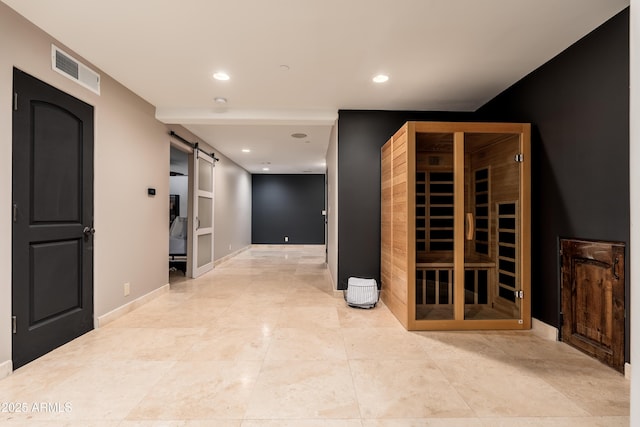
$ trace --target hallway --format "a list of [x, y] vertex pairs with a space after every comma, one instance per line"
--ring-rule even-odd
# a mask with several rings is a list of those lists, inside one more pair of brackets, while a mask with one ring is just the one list
[[397, 427], [408, 426], [469, 427], [571, 426], [584, 427], [629, 425], [629, 382], [619, 374], [562, 343], [545, 341], [527, 332], [406, 332], [382, 303], [372, 310], [349, 309], [342, 298], [333, 296], [324, 261], [324, 246], [254, 246], [198, 279], [172, 284], [171, 291], [104, 327], [91, 332], [29, 364], [0, 382], [0, 424], [11, 426], [95, 426], [99, 427], [180, 426], [252, 427], [257, 426]]

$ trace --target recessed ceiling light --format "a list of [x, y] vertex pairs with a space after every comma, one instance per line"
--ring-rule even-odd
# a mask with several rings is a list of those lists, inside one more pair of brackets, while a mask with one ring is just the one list
[[252, 150], [248, 149], [242, 149], [242, 152], [244, 153], [248, 153]]
[[261, 169], [264, 171], [269, 171], [269, 168], [265, 167]]
[[374, 76], [372, 80], [377, 83], [383, 83], [388, 81], [389, 80], [389, 76], [384, 74], [379, 74], [375, 76]]
[[290, 135], [292, 136], [291, 137], [300, 139], [302, 138], [306, 138], [307, 136], [307, 134], [303, 133], [294, 133]]
[[217, 97], [213, 100], [217, 103], [222, 104], [226, 104], [228, 102], [227, 98], [221, 97]]
[[223, 72], [217, 72], [213, 74], [214, 79], [218, 80], [225, 81], [230, 79], [230, 77], [227, 73]]
[[289, 65], [283, 64], [279, 66], [280, 70], [285, 71], [287, 71], [291, 68], [288, 66]]

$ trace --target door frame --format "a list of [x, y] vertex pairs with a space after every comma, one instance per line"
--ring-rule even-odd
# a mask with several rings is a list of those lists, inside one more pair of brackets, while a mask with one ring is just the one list
[[[410, 121], [408, 144], [408, 155], [409, 173], [414, 179], [408, 184], [410, 225], [409, 229], [415, 229], [415, 194], [416, 132], [447, 132], [453, 135], [454, 210], [454, 254], [452, 271], [454, 280], [453, 290], [454, 296], [453, 319], [442, 320], [416, 319], [415, 306], [415, 287], [409, 286], [410, 315], [408, 328], [416, 330], [440, 330], [509, 329], [514, 330], [531, 328], [530, 236], [530, 195], [531, 191], [530, 180], [531, 155], [530, 142], [530, 125], [525, 123], [457, 123], [452, 128], [449, 123], [425, 122], [418, 122], [413, 125]], [[519, 182], [519, 197], [515, 201], [519, 218], [517, 248], [520, 257], [518, 291], [522, 291], [522, 298], [515, 298], [519, 309], [519, 318], [507, 319], [491, 319], [485, 320], [465, 318], [465, 252], [455, 248], [464, 248], [465, 234], [465, 154], [468, 134], [480, 134], [482, 133], [499, 133], [519, 135], [519, 151], [523, 159], [520, 163]], [[415, 274], [415, 258], [411, 258], [409, 269], [410, 274]], [[415, 253], [415, 244], [412, 238], [413, 245], [407, 253]], [[411, 277], [408, 283], [415, 283], [415, 277]]]
[[[187, 175], [187, 229], [189, 230], [192, 223], [193, 219], [193, 212], [191, 200], [192, 194], [192, 168], [194, 148], [186, 144], [171, 136], [169, 142], [171, 147], [175, 148], [180, 151], [187, 154], [187, 166], [188, 170]], [[192, 256], [191, 235], [188, 230], [187, 237], [186, 248], [186, 267], [185, 276], [190, 278], [190, 268]]]
[[[13, 71], [12, 147], [12, 201], [13, 209], [11, 243], [11, 310], [14, 321], [11, 348], [13, 367], [15, 369], [82, 335], [95, 328], [94, 232], [94, 185], [95, 107], [80, 99], [15, 67]], [[20, 107], [28, 104], [32, 112], [34, 103], [53, 106], [66, 111], [68, 115], [75, 116], [80, 123], [80, 146], [77, 150], [80, 167], [79, 195], [78, 216], [62, 219], [51, 218], [34, 227], [42, 229], [57, 224], [57, 229], [52, 228], [43, 235], [33, 235], [34, 226], [32, 222], [33, 200], [23, 203], [24, 189], [19, 187], [23, 182], [24, 174], [16, 175], [16, 171], [25, 160], [32, 163], [33, 150], [25, 148], [28, 152], [17, 150], [17, 146], [25, 145], [24, 136], [20, 134], [26, 125], [31, 134], [25, 143], [33, 147], [33, 113], [20, 112]], [[61, 305], [55, 308], [58, 312], [42, 313], [43, 319], [33, 320], [33, 290], [17, 292], [18, 281], [25, 279], [18, 264], [33, 263], [34, 247], [75, 241], [80, 242], [77, 253], [78, 267], [78, 299], [75, 306]], [[30, 266], [26, 280], [34, 287], [34, 272]], [[26, 344], [30, 350], [17, 355], [16, 350]], [[33, 182], [34, 167], [30, 167], [28, 179]], [[16, 243], [16, 234], [24, 240]], [[54, 322], [61, 326], [54, 330]], [[24, 301], [24, 292], [30, 301]], [[26, 243], [30, 247], [19, 246]]]

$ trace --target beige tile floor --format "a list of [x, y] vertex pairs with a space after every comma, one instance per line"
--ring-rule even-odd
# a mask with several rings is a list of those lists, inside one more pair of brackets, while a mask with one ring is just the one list
[[[60, 426], [137, 427], [156, 426], [289, 427], [391, 427], [430, 426], [434, 427], [625, 426], [629, 424], [629, 383], [621, 375], [561, 343], [545, 341], [526, 332], [406, 332], [382, 303], [371, 310], [351, 309], [331, 293], [322, 247], [255, 247], [236, 256], [197, 280], [183, 280], [173, 284], [170, 292], [102, 328], [95, 330], [27, 365], [0, 382], [0, 424], [11, 426]], [[7, 412], [9, 403], [27, 403], [27, 413]]]

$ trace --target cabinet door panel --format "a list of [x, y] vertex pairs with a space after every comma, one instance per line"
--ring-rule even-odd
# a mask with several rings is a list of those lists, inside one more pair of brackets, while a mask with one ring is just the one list
[[561, 243], [562, 263], [562, 309], [563, 315], [562, 340], [618, 370], [622, 372], [624, 365], [624, 245], [613, 243], [563, 239]]

